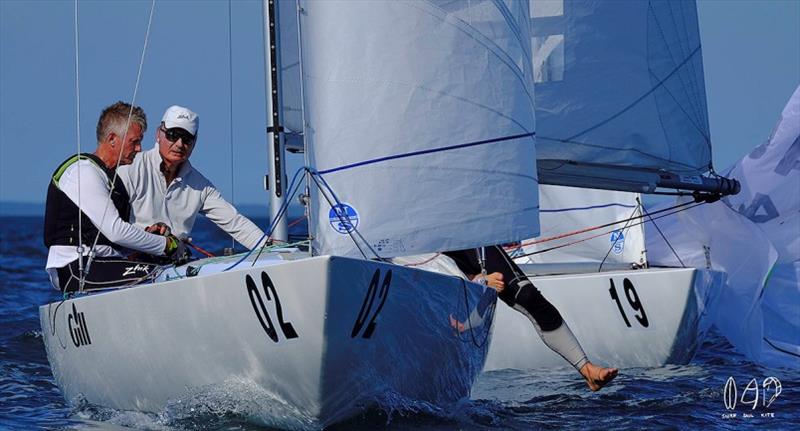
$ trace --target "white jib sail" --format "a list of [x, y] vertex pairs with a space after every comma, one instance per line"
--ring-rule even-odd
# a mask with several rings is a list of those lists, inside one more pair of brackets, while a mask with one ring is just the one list
[[538, 189], [534, 141], [534, 115], [528, 2], [471, 1], [467, 2], [401, 1], [397, 2], [301, 1], [301, 43], [307, 160], [333, 192], [323, 196], [313, 184], [310, 220], [315, 254], [390, 257], [495, 244], [529, 238], [538, 233]]
[[[565, 161], [624, 168], [622, 179], [640, 169], [663, 169], [681, 175], [698, 175], [707, 171], [711, 162], [711, 152], [701, 50], [695, 1], [634, 1], [552, 0], [532, 3], [531, 18], [532, 45], [535, 68], [537, 119], [537, 149], [541, 174], [565, 168], [571, 168]], [[547, 174], [548, 183], [578, 185], [582, 187], [598, 188], [601, 176], [593, 179], [590, 173], [582, 180], [551, 182]]]
[[540, 190], [540, 207], [541, 239], [619, 221], [629, 221], [580, 234], [535, 244], [536, 238], [523, 242], [521, 249], [515, 254], [528, 254], [527, 258], [516, 260], [520, 263], [596, 263], [599, 269], [601, 264], [621, 263], [626, 264], [644, 264], [646, 259], [644, 234], [640, 219], [636, 218], [642, 213], [637, 201], [638, 194], [626, 192], [584, 189], [570, 187], [541, 185]]

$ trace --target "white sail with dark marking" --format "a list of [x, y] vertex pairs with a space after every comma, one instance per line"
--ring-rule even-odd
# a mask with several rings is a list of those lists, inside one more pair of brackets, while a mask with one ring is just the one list
[[538, 206], [534, 132], [534, 114], [528, 9], [527, 2], [471, 1], [372, 2], [301, 2], [300, 23], [306, 147], [308, 162], [315, 170], [310, 219], [314, 253], [351, 256], [386, 257], [465, 248], [519, 240], [538, 234]]
[[537, 98], [539, 178], [541, 183], [650, 193], [658, 187], [725, 192], [736, 187], [732, 183], [704, 176], [713, 168], [697, 11], [694, 1], [556, 1], [532, 3], [531, 24]]
[[[562, 271], [598, 271], [602, 269], [629, 268], [646, 264], [644, 231], [638, 217], [643, 213], [638, 201], [639, 195], [634, 193], [605, 190], [594, 190], [542, 185], [540, 189], [540, 212], [541, 236], [524, 241], [512, 255], [526, 256], [515, 261], [521, 264], [537, 264], [536, 273], [552, 273]], [[596, 226], [605, 226], [599, 229], [587, 230]], [[569, 235], [573, 232], [581, 232], [581, 235]]]

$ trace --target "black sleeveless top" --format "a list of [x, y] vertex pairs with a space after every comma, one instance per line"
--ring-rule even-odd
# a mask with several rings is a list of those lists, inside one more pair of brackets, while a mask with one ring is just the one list
[[[55, 245], [78, 245], [78, 207], [66, 194], [59, 189], [58, 183], [65, 170], [80, 159], [90, 160], [104, 171], [110, 184], [114, 175], [114, 170], [107, 168], [100, 158], [93, 154], [84, 153], [71, 157], [63, 162], [55, 171], [52, 176], [48, 188], [45, 213], [44, 234], [44, 244], [48, 247]], [[121, 180], [117, 179], [110, 197], [122, 220], [128, 223], [131, 210], [128, 193]], [[91, 245], [99, 230], [84, 213], [80, 211], [83, 244]], [[98, 240], [98, 244], [116, 246], [101, 233]], [[106, 197], [92, 197], [97, 199]]]

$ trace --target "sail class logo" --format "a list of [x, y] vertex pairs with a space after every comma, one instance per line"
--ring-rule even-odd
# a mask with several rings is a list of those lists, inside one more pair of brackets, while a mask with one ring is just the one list
[[[743, 413], [742, 418], [751, 418], [755, 415], [751, 412], [759, 407], [765, 409], [769, 408], [782, 392], [782, 383], [776, 378], [771, 376], [764, 379], [760, 386], [757, 378], [752, 378], [744, 388], [739, 397], [739, 389], [734, 378], [731, 375], [726, 382], [723, 391], [723, 402], [728, 413], [721, 415], [725, 419], [737, 418], [736, 408], [740, 404], [748, 406], [751, 413]], [[759, 417], [774, 417], [774, 412], [762, 412]]]
[[625, 238], [622, 230], [616, 230], [611, 232], [610, 241], [612, 244], [612, 252], [617, 255], [622, 254], [624, 247]]
[[340, 203], [332, 207], [329, 212], [329, 220], [330, 224], [335, 230], [341, 234], [348, 234], [354, 230], [358, 226], [359, 220], [359, 215], [355, 208], [346, 203]]
[[74, 302], [72, 305], [72, 311], [68, 316], [68, 327], [71, 338], [75, 347], [79, 347], [91, 344], [88, 328], [85, 318], [84, 313], [78, 311]]

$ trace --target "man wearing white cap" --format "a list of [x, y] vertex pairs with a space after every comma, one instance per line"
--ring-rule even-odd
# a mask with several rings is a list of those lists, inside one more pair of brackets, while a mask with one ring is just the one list
[[96, 131], [97, 147], [93, 154], [85, 153], [72, 156], [63, 162], [54, 172], [48, 187], [43, 234], [45, 245], [49, 248], [46, 266], [53, 286], [66, 292], [112, 288], [138, 283], [153, 275], [157, 265], [125, 258], [130, 251], [176, 258], [182, 255], [183, 244], [173, 236], [166, 237], [150, 234], [153, 227], [143, 230], [131, 224], [128, 194], [119, 180], [113, 181], [118, 165], [129, 165], [141, 148], [141, 141], [147, 126], [146, 116], [142, 108], [123, 102], [118, 102], [105, 108], [99, 118]]
[[191, 165], [189, 158], [197, 142], [199, 119], [197, 114], [182, 106], [171, 106], [166, 111], [156, 132], [156, 146], [137, 157], [132, 164], [119, 169], [119, 174], [129, 194], [132, 211], [131, 219], [136, 225], [144, 227], [162, 223], [170, 227], [172, 234], [183, 239], [188, 238], [198, 213], [202, 213], [240, 243], [249, 249], [256, 247], [264, 233], [226, 201], [212, 183]]

